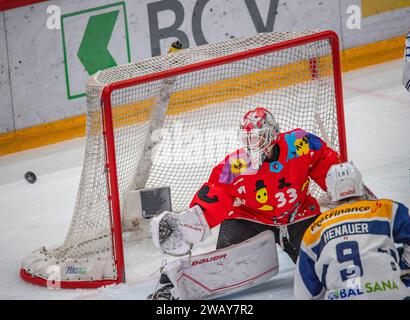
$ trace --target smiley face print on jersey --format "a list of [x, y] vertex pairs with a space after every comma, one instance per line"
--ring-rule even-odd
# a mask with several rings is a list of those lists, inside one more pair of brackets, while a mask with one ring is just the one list
[[263, 180], [258, 180], [256, 183], [256, 190], [255, 188], [256, 196], [256, 201], [262, 204], [264, 204], [263, 206], [258, 208], [260, 210], [266, 211], [269, 210], [273, 210], [273, 207], [265, 204], [268, 201], [268, 192]]
[[295, 141], [295, 146], [297, 155], [300, 156], [308, 154], [310, 150], [308, 140], [306, 136], [304, 136], [304, 137]]

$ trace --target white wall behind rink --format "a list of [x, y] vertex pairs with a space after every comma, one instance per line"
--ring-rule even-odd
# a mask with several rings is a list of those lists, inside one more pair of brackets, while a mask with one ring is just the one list
[[[341, 46], [345, 49], [405, 34], [410, 28], [410, 7], [383, 13], [362, 19], [362, 28], [357, 30], [347, 29], [346, 22], [349, 15], [346, 11], [347, 7], [353, 4], [360, 6], [360, 0], [341, 0], [335, 1], [313, 0], [306, 1], [274, 0], [129, 0], [122, 2], [111, 1], [73, 0], [69, 1], [55, 0], [15, 9], [0, 13], [0, 133], [12, 131], [71, 117], [85, 113], [86, 104], [85, 97], [77, 97], [88, 76], [87, 70], [79, 68], [80, 62], [77, 55], [84, 36], [85, 29], [91, 17], [112, 11], [120, 11], [107, 48], [118, 65], [150, 57], [160, 53], [164, 53], [170, 44], [177, 36], [191, 47], [207, 42], [218, 42], [231, 38], [266, 31], [293, 31], [305, 29], [331, 29], [338, 33], [341, 40]], [[66, 59], [64, 56], [62, 30], [51, 30], [47, 29], [48, 6], [55, 5], [60, 6], [62, 16], [111, 4], [114, 6], [107, 9], [92, 11], [64, 18], [66, 41]], [[68, 85], [73, 92], [68, 95]], [[129, 49], [129, 56], [127, 52], [127, 38]]]
[[6, 40], [4, 29], [4, 15], [0, 13], [0, 132], [10, 131], [14, 130], [14, 123], [12, 107], [10, 82], [9, 73], [8, 53], [7, 49]]

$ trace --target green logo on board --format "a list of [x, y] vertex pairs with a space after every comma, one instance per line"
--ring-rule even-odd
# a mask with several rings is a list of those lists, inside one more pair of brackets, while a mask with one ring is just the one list
[[125, 2], [120, 2], [113, 4], [62, 15], [61, 20], [63, 45], [68, 99], [73, 99], [85, 96], [85, 91], [86, 81], [89, 76], [100, 70], [131, 62], [126, 10]]

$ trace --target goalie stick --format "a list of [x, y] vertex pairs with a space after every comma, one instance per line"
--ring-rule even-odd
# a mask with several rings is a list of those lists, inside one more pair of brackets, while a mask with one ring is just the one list
[[[175, 77], [162, 79], [158, 98], [155, 109], [153, 107], [149, 130], [140, 162], [133, 183], [128, 190], [128, 192], [132, 192], [134, 190], [142, 190], [146, 188], [146, 185], [150, 175], [156, 148], [161, 141], [161, 134], [170, 100], [171, 91], [176, 81]], [[122, 220], [122, 226], [124, 231], [129, 231], [137, 228], [139, 232], [139, 239], [147, 238], [149, 233], [148, 229], [149, 219], [141, 219], [135, 216], [133, 210], [129, 211], [126, 204]], [[175, 63], [172, 53], [182, 49], [182, 45], [179, 41], [175, 41], [171, 46], [166, 57], [169, 61], [170, 67]]]
[[[160, 135], [165, 119], [166, 112], [169, 104], [171, 91], [177, 78], [173, 77], [171, 78], [167, 78], [162, 81], [156, 108], [153, 109], [149, 132], [147, 137], [141, 162], [135, 177], [135, 183], [133, 187], [135, 189], [142, 189], [146, 186], [153, 163], [153, 152], [155, 148], [160, 142]], [[171, 67], [175, 62], [171, 54], [182, 49], [182, 45], [179, 41], [175, 41], [171, 46], [168, 52], [167, 58], [169, 61]]]

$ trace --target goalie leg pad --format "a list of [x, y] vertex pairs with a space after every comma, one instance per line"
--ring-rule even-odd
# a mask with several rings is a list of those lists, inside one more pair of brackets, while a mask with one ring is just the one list
[[232, 293], [254, 286], [267, 280], [279, 272], [279, 264], [274, 232], [267, 230], [241, 243], [225, 248], [208, 253], [191, 257], [191, 259], [186, 258], [171, 262], [165, 268], [165, 272], [174, 286], [174, 291], [179, 299], [204, 299]]

